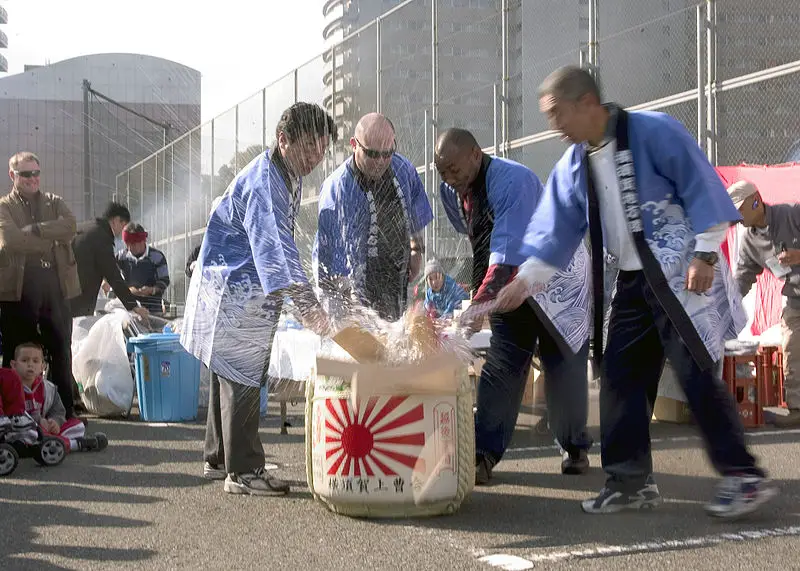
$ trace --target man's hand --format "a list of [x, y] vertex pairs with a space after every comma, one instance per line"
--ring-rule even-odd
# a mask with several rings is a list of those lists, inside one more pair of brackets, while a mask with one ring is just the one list
[[129, 290], [133, 295], [143, 295], [140, 288], [135, 286], [131, 286], [130, 285]]
[[101, 283], [101, 288], [105, 294], [107, 294], [111, 291], [111, 287], [109, 283], [105, 280]]
[[501, 289], [496, 298], [494, 311], [501, 313], [505, 313], [515, 310], [521, 306], [527, 298], [541, 290], [544, 287], [536, 284], [532, 287], [524, 280], [520, 278], [514, 279]]
[[714, 276], [714, 266], [698, 259], [692, 259], [686, 275], [686, 290], [700, 294], [704, 293], [710, 289], [712, 285]]
[[481, 330], [486, 313], [486, 310], [479, 305], [471, 305], [459, 316], [458, 321], [459, 326], [466, 330], [467, 335], [469, 336]]
[[145, 321], [147, 321], [150, 314], [149, 310], [144, 307], [138, 306], [132, 309], [131, 308], [131, 312], [136, 314]]
[[800, 249], [788, 249], [779, 254], [778, 259], [782, 265], [787, 266], [791, 266], [800, 264]]
[[411, 253], [408, 266], [408, 277], [409, 281], [414, 281], [417, 277], [422, 269], [423, 264], [424, 262], [422, 254], [418, 251], [412, 249]]

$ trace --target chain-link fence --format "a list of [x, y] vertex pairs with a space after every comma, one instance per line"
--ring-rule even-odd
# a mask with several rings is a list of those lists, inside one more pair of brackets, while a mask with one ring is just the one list
[[453, 232], [438, 202], [438, 176], [431, 164], [436, 134], [453, 125], [471, 129], [485, 150], [527, 164], [543, 181], [565, 147], [538, 111], [537, 86], [552, 70], [567, 63], [582, 64], [595, 71], [607, 99], [635, 109], [659, 109], [680, 119], [715, 164], [778, 163], [800, 156], [800, 104], [796, 94], [800, 85], [800, 41], [795, 31], [800, 23], [800, 4], [793, 0], [767, 0], [757, 3], [735, 0], [439, 0], [384, 1], [385, 14], [375, 19], [375, 3], [350, 0], [331, 21], [328, 29], [341, 29], [346, 37], [316, 58], [117, 177], [117, 195], [127, 199], [173, 267], [172, 301], [183, 303], [186, 285], [182, 270], [187, 255], [201, 240], [210, 204], [249, 160], [272, 143], [279, 114], [296, 100], [320, 103], [333, 114], [340, 129], [340, 141], [321, 164], [304, 182], [304, 203], [295, 231], [303, 259], [310, 265], [310, 251], [316, 229], [316, 196], [321, 182], [350, 152], [349, 138], [360, 116], [376, 110], [386, 114], [396, 126], [398, 151], [417, 165], [436, 214], [426, 236], [429, 254], [446, 259], [446, 268], [456, 273], [470, 254], [467, 242]]

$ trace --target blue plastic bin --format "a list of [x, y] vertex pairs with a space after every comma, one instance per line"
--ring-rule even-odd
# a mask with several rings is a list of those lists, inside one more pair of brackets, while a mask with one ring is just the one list
[[145, 421], [166, 422], [190, 421], [196, 419], [199, 405], [200, 361], [184, 350], [179, 341], [181, 335], [173, 333], [155, 333], [130, 338], [127, 343], [129, 352], [134, 352], [137, 391], [141, 418]]

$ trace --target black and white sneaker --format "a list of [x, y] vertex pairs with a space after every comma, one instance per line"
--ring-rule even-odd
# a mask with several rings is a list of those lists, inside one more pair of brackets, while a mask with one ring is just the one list
[[761, 476], [742, 475], [726, 476], [719, 485], [714, 499], [705, 506], [706, 512], [713, 517], [733, 519], [749, 514], [777, 495], [777, 488], [768, 480]]
[[268, 476], [263, 467], [262, 467], [251, 473], [233, 474], [228, 474], [224, 484], [224, 492], [232, 494], [239, 494], [263, 496], [277, 496], [287, 494], [290, 490], [289, 484], [277, 478]]
[[597, 497], [582, 502], [581, 507], [584, 512], [592, 514], [605, 514], [618, 513], [624, 510], [641, 510], [654, 508], [662, 503], [662, 499], [652, 474], [647, 479], [645, 486], [633, 493], [622, 490], [616, 490], [608, 488], [603, 488]]

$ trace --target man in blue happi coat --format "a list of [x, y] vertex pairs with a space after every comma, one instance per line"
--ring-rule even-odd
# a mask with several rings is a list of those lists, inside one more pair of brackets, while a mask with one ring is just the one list
[[[742, 424], [733, 401], [718, 373], [725, 339], [734, 338], [746, 323], [740, 297], [727, 264], [719, 262], [719, 249], [729, 226], [741, 218], [715, 171], [685, 128], [671, 116], [656, 112], [626, 112], [615, 104], [602, 105], [599, 91], [590, 73], [570, 65], [552, 73], [539, 88], [540, 108], [555, 129], [573, 143], [552, 171], [543, 197], [529, 225], [521, 252], [527, 257], [518, 278], [498, 296], [502, 310], [518, 306], [531, 284], [546, 282], [555, 271], [566, 266], [589, 229], [593, 271], [595, 360], [602, 361], [600, 404], [602, 463], [607, 475], [606, 487], [595, 497], [581, 503], [587, 513], [607, 513], [657, 506], [662, 500], [653, 478], [649, 428], [652, 412], [649, 401], [658, 384], [665, 359], [669, 358], [706, 442], [711, 462], [724, 477], [714, 499], [705, 507], [711, 516], [734, 517], [753, 511], [776, 493], [745, 445]], [[603, 312], [604, 269], [614, 274], [609, 317]], [[602, 350], [604, 319], [608, 327], [606, 349]]]
[[[476, 423], [476, 485], [489, 484], [494, 466], [500, 461], [513, 435], [533, 354], [538, 346], [544, 372], [550, 425], [563, 452], [562, 474], [582, 474], [589, 468], [587, 451], [592, 441], [586, 430], [588, 407], [587, 365], [589, 320], [588, 305], [590, 300], [588, 252], [581, 246], [570, 263], [547, 284], [546, 291], [540, 292], [512, 312], [490, 315], [491, 339], [478, 386]], [[473, 252], [472, 304], [463, 317], [463, 322], [475, 330], [483, 320], [482, 307], [489, 307], [498, 292], [512, 279], [525, 258], [520, 253], [523, 236], [543, 189], [540, 181], [530, 169], [516, 162], [484, 154], [470, 131], [453, 128], [439, 136], [435, 151], [435, 164], [443, 180], [440, 196], [449, 220], [457, 231], [469, 237]]]
[[413, 165], [396, 151], [395, 131], [391, 121], [381, 114], [371, 113], [361, 118], [350, 141], [354, 153], [325, 180], [320, 191], [318, 229], [313, 250], [313, 270], [323, 302], [331, 312], [338, 315], [357, 304], [373, 309], [381, 318], [393, 321], [399, 319], [406, 309], [408, 284], [421, 270], [424, 251], [423, 229], [432, 219], [432, 212], [420, 178]]
[[316, 104], [298, 103], [284, 111], [276, 128], [276, 142], [239, 172], [211, 213], [188, 291], [181, 344], [204, 363], [212, 372], [206, 433], [204, 476], [210, 479], [225, 479], [224, 491], [235, 494], [278, 495], [288, 493], [289, 485], [265, 472], [264, 454], [259, 435], [260, 388], [267, 382], [272, 343], [285, 297], [291, 297], [305, 326], [319, 334], [327, 333], [328, 320], [316, 298], [304, 272], [295, 242], [295, 224], [302, 193], [302, 177], [309, 174], [321, 161], [327, 148], [337, 138], [337, 129], [330, 115]]

